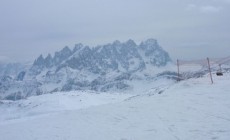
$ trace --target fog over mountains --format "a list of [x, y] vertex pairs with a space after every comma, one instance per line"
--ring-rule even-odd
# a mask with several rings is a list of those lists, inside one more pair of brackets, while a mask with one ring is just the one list
[[[6, 73], [8, 71], [6, 66], [1, 70], [0, 91], [0, 99], [10, 99], [12, 100], [19, 99], [34, 95], [37, 95], [59, 91], [84, 90], [107, 91], [126, 90], [132, 88], [128, 81], [142, 80], [151, 79], [158, 73], [160, 69], [171, 63], [171, 59], [169, 55], [158, 43], [156, 39], [149, 39], [138, 44], [136, 44], [132, 39], [125, 42], [114, 41], [113, 43], [94, 47], [85, 46], [82, 44], [76, 44], [72, 51], [69, 47], [65, 47], [60, 51], [56, 52], [53, 56], [49, 55], [45, 57], [41, 55], [37, 58], [31, 66], [23, 67], [17, 65], [17, 71], [14, 71]], [[9, 68], [13, 69], [13, 65]]]

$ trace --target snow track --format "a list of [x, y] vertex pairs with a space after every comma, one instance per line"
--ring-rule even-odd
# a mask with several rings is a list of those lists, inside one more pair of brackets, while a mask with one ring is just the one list
[[[208, 77], [197, 79], [192, 79], [180, 82], [170, 86], [155, 88], [155, 87], [142, 94], [136, 95], [125, 95], [121, 94], [113, 95], [109, 94], [81, 95], [72, 97], [73, 100], [70, 100], [68, 95], [65, 95], [66, 101], [62, 100], [66, 107], [55, 111], [55, 113], [50, 113], [46, 106], [41, 107], [41, 112], [47, 110], [41, 115], [36, 114], [32, 117], [28, 117], [25, 110], [17, 112], [23, 116], [18, 119], [6, 120], [2, 119], [0, 122], [0, 132], [1, 140], [45, 140], [49, 140], [53, 139], [58, 140], [151, 140], [155, 139], [166, 140], [230, 140], [230, 81], [230, 74], [223, 77], [214, 77], [214, 84], [210, 85]], [[1, 114], [8, 113], [3, 109], [5, 104], [0, 104]], [[81, 106], [81, 102], [77, 102], [81, 98], [87, 106]], [[51, 98], [53, 95], [45, 95], [47, 96]], [[37, 97], [33, 97], [35, 102]], [[71, 107], [75, 105], [79, 107]]]

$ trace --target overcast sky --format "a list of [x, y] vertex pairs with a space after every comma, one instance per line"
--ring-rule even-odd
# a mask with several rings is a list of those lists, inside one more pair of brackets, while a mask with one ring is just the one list
[[218, 57], [230, 56], [230, 0], [32, 0], [0, 0], [0, 61], [19, 61], [17, 62], [33, 61], [40, 54], [46, 55], [50, 53], [52, 54], [67, 45], [72, 49], [76, 43], [80, 43], [91, 46], [101, 45], [109, 43], [115, 40], [125, 41], [132, 38], [136, 43], [149, 38], [155, 38], [164, 49], [169, 52], [170, 56], [174, 59], [197, 59], [209, 57], [213, 58]]

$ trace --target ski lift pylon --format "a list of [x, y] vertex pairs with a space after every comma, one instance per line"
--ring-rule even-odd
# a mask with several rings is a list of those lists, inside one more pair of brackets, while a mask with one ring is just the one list
[[221, 65], [220, 63], [219, 66], [220, 67], [219, 71], [216, 72], [216, 75], [219, 76], [223, 76]]

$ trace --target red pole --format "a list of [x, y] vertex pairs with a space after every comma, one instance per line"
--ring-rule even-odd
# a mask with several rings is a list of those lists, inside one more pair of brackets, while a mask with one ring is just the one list
[[210, 64], [208, 56], [207, 58], [208, 64], [210, 76], [211, 82], [213, 85], [213, 81], [211, 71]]

